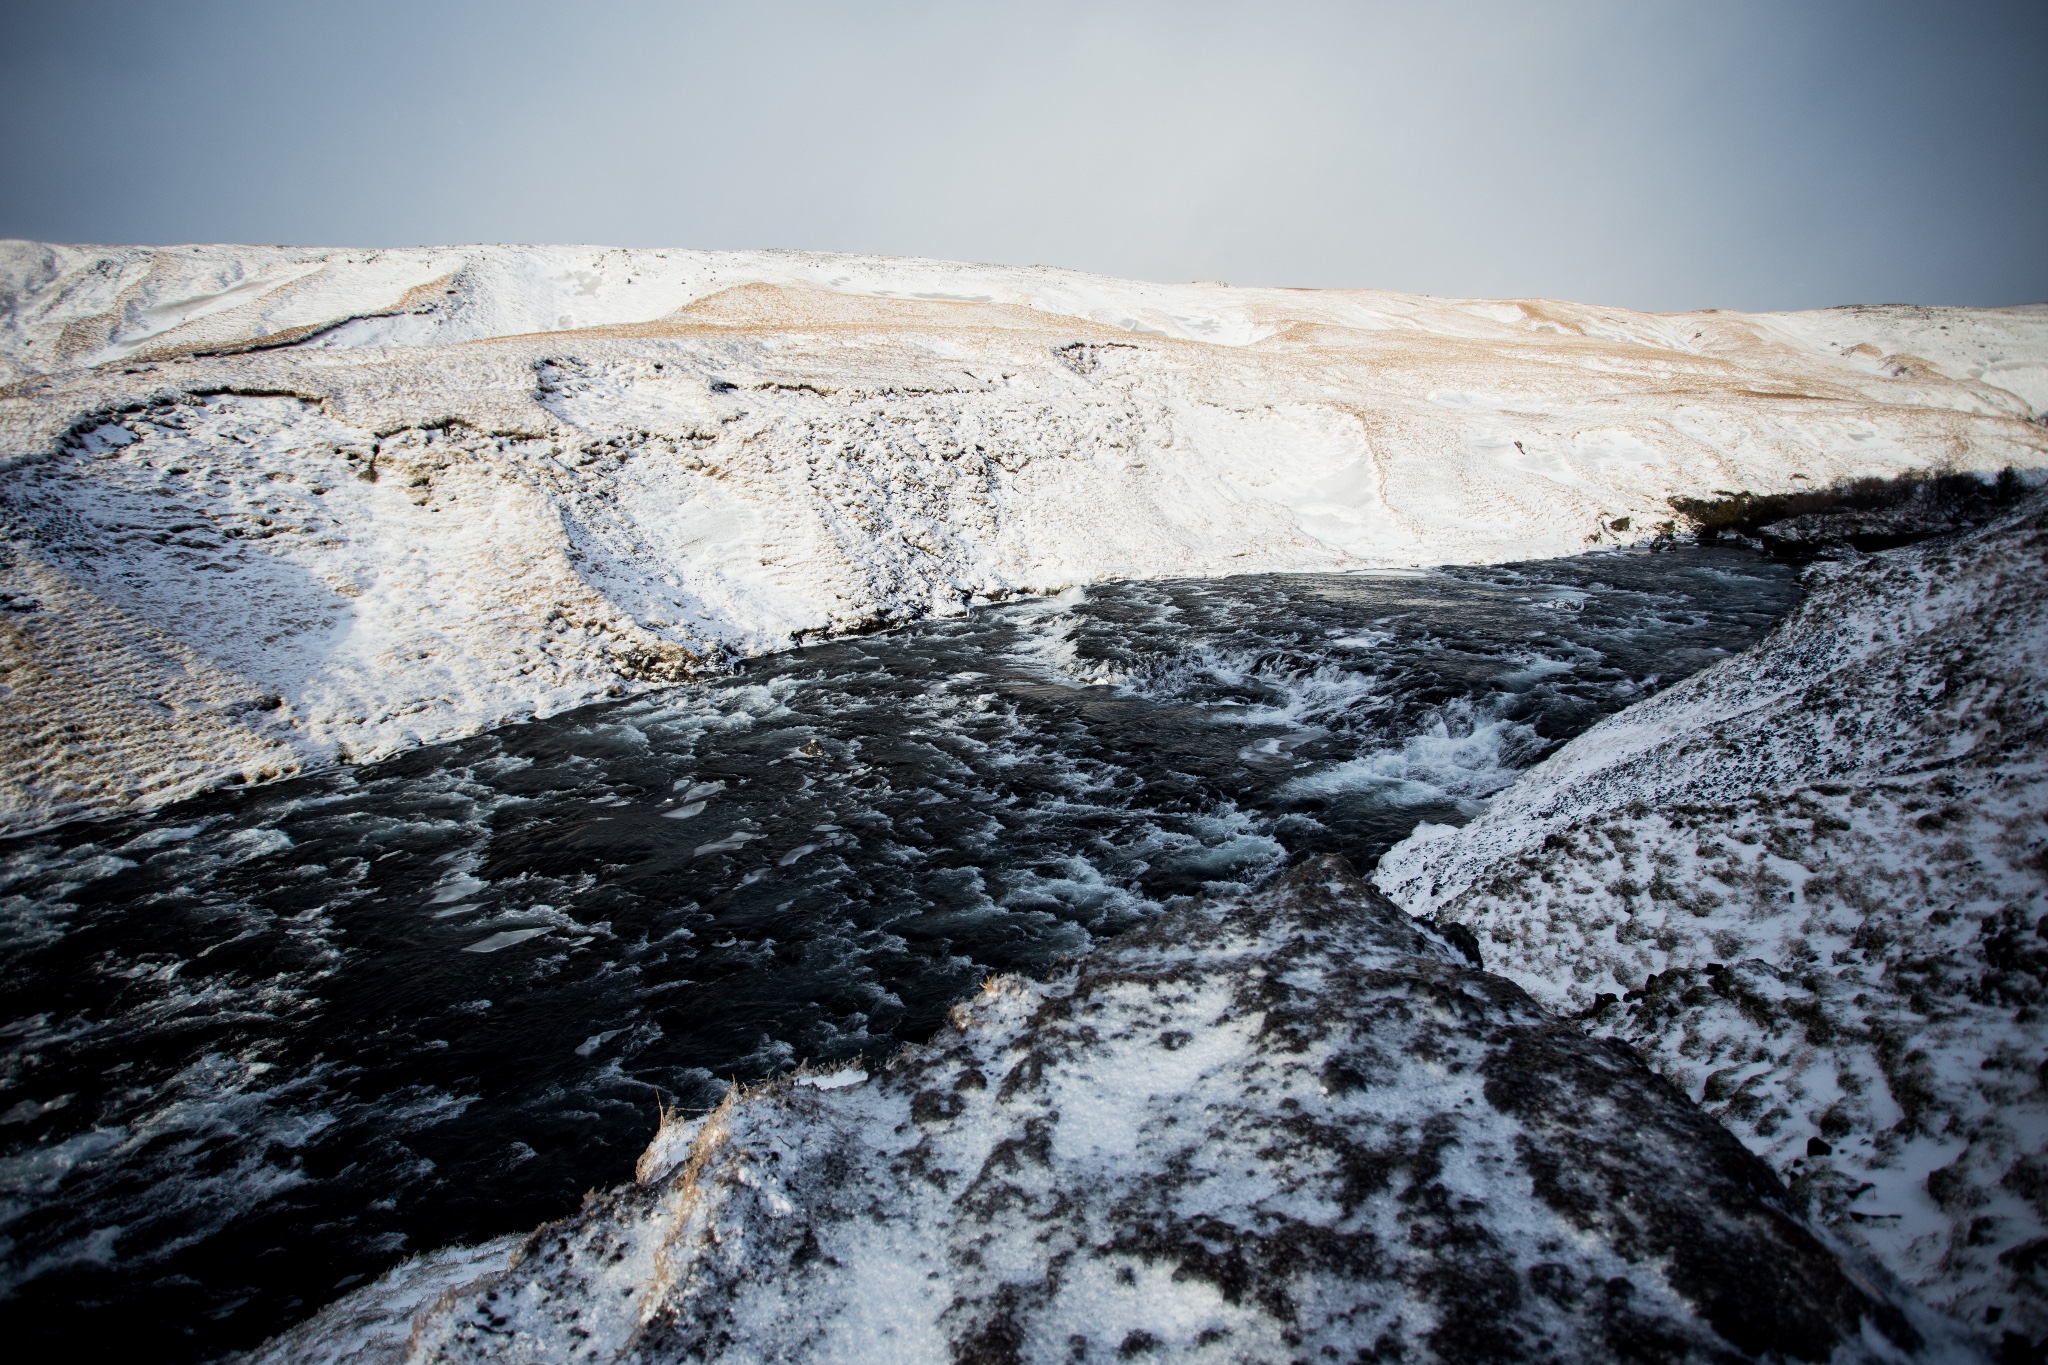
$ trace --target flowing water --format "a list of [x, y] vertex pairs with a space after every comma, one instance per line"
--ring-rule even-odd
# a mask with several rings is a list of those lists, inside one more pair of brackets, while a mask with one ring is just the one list
[[572, 1210], [585, 1190], [626, 1179], [664, 1104], [712, 1105], [729, 1080], [890, 1050], [933, 1032], [947, 1007], [993, 970], [1033, 972], [1182, 898], [1237, 893], [1309, 852], [1340, 851], [1364, 868], [1420, 821], [1462, 822], [1522, 769], [1598, 719], [1751, 642], [1797, 598], [1790, 570], [1737, 549], [1672, 549], [1493, 568], [1392, 575], [1294, 575], [1107, 586], [762, 659], [733, 676], [414, 751], [391, 760], [0, 843], [0, 949], [7, 967], [0, 1054], [0, 1334], [37, 1356], [83, 1339], [150, 1359], [204, 1359], [253, 1344], [413, 1251], [522, 1229]]

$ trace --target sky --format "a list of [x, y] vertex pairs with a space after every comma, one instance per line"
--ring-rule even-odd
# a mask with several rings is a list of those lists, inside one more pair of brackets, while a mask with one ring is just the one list
[[1815, 307], [1862, 301], [2001, 305], [2048, 300], [2048, 3], [1579, 0], [1411, 3], [684, 3], [421, 0], [0, 0], [0, 236], [92, 243], [262, 242], [358, 246], [507, 242], [823, 250], [1063, 266], [1151, 280], [1383, 288], [1448, 296], [1564, 298], [1650, 309]]

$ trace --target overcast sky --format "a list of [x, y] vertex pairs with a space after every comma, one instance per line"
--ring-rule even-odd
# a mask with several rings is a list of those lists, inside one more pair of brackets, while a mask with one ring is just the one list
[[458, 3], [6, 0], [0, 27], [0, 236], [98, 242], [250, 241], [350, 246], [503, 241], [813, 249], [1061, 265], [1147, 279], [1387, 288], [1444, 295], [1561, 297], [1650, 308], [1781, 308], [1895, 301], [1997, 304], [2048, 300], [2048, 3], [1769, 3], [1059, 4]]

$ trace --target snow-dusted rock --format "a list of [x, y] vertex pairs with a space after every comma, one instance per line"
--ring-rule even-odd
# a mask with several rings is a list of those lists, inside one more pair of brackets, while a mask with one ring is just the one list
[[972, 1361], [1389, 1359], [1454, 1361], [1971, 1359], [1956, 1330], [1848, 1265], [1795, 1216], [1771, 1172], [1621, 1046], [1590, 1039], [1420, 930], [1333, 858], [1305, 865], [1246, 903], [1174, 912], [1098, 950], [1043, 985], [992, 980], [930, 1046], [907, 1050], [876, 1074], [787, 1079], [729, 1102], [694, 1127], [666, 1126], [641, 1163], [638, 1184], [592, 1198], [580, 1213], [509, 1246], [422, 1257], [257, 1352], [261, 1362], [676, 1360]]
[[2013, 1332], [2023, 1346], [2048, 1338], [2048, 804], [2048, 506], [2039, 501], [1971, 535], [1816, 568], [1804, 604], [1761, 644], [1599, 725], [1526, 774], [1463, 830], [1427, 826], [1384, 858], [1375, 880], [1406, 909], [1472, 928], [1485, 963], [1601, 1035], [1626, 1041], [1773, 1165], [1812, 1214], [1863, 1242], [1900, 1276], [1995, 1339]]
[[804, 254], [489, 247], [357, 252], [254, 247], [92, 248], [0, 243], [0, 829], [348, 760], [658, 684], [801, 639], [1099, 579], [1530, 558], [1654, 534], [1674, 497], [1818, 487], [1855, 476], [2048, 465], [2048, 432], [2034, 419], [2048, 360], [2048, 310], [1864, 309], [1793, 315], [1651, 315], [1543, 301], [1451, 301], [1377, 293], [1150, 285], [1065, 272]]

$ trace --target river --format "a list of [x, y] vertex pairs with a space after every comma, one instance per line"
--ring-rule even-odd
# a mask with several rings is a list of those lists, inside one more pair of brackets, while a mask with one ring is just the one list
[[893, 1049], [931, 1034], [949, 1005], [991, 972], [1034, 972], [1185, 897], [1236, 895], [1310, 852], [1338, 851], [1364, 869], [1421, 821], [1462, 822], [1520, 771], [1599, 719], [1751, 643], [1797, 600], [1793, 570], [1740, 549], [1676, 547], [1508, 566], [1391, 574], [1261, 576], [1100, 586], [756, 660], [733, 675], [140, 816], [84, 821], [0, 844], [0, 949], [7, 965], [0, 1081], [0, 1330], [38, 1355], [91, 1339], [149, 1360], [203, 1360], [256, 1343], [412, 1252], [526, 1228], [573, 1210], [584, 1191], [626, 1180], [662, 1105], [704, 1108], [732, 1081]]

